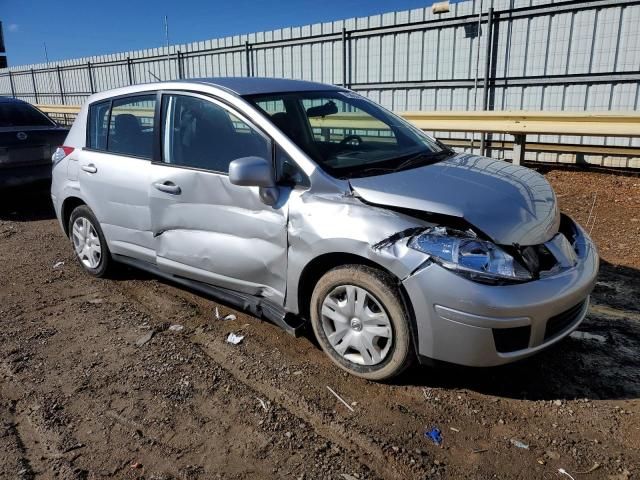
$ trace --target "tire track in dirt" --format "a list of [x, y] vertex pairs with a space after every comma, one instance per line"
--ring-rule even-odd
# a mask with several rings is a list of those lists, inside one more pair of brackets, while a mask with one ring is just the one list
[[[350, 430], [346, 427], [337, 422], [327, 422], [322, 413], [301, 396], [295, 396], [290, 392], [286, 392], [265, 382], [261, 382], [253, 379], [240, 369], [234, 366], [233, 356], [225, 352], [225, 343], [203, 333], [197, 333], [188, 337], [188, 340], [200, 347], [202, 351], [218, 365], [237, 380], [267, 399], [274, 404], [286, 409], [290, 414], [311, 425], [318, 434], [348, 451], [352, 451], [361, 457], [363, 463], [383, 478], [400, 480], [412, 477], [414, 473], [387, 456], [384, 451], [364, 436]], [[166, 316], [164, 311], [148, 300], [146, 295], [140, 293], [141, 286], [136, 285], [132, 288], [121, 288], [116, 286], [121, 294], [141, 305], [148, 314], [170, 323], [171, 319]], [[180, 291], [166, 285], [161, 285], [167, 296], [163, 297], [162, 304], [173, 300], [178, 305], [189, 301], [181, 295]]]

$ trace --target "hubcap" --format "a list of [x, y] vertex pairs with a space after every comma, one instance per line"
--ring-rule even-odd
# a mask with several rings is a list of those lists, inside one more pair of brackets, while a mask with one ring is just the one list
[[335, 351], [342, 357], [347, 360], [360, 365], [375, 365], [380, 363], [386, 358], [392, 344], [392, 330], [389, 318], [379, 301], [369, 292], [363, 288], [353, 285], [342, 285], [333, 289], [325, 298], [322, 304], [321, 319], [323, 330], [329, 342]]
[[86, 217], [78, 217], [75, 221], [72, 228], [72, 238], [75, 251], [81, 261], [86, 267], [94, 269], [99, 265], [101, 257], [101, 247], [99, 238], [95, 229], [91, 222]]

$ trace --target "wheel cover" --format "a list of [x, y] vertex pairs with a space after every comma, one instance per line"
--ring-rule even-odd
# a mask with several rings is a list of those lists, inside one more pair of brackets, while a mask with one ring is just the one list
[[381, 303], [369, 292], [365, 289], [354, 285], [346, 284], [334, 288], [323, 300], [321, 310], [321, 324], [328, 341], [336, 353], [346, 360], [361, 365], [369, 366], [379, 364], [385, 359], [391, 348], [393, 339], [393, 332], [389, 318]]
[[78, 217], [74, 222], [72, 229], [72, 238], [75, 251], [83, 265], [89, 268], [93, 269], [97, 268], [102, 257], [102, 251], [99, 237], [95, 228], [89, 219], [85, 217]]

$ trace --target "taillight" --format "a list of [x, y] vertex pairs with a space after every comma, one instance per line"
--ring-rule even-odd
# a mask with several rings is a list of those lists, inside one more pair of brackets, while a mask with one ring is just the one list
[[52, 156], [52, 161], [54, 165], [58, 163], [74, 151], [74, 147], [63, 146], [59, 146], [56, 150]]

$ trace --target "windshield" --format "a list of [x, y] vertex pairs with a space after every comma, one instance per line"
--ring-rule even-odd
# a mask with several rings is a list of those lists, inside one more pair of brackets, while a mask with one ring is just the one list
[[28, 104], [15, 102], [0, 102], [0, 127], [18, 127], [45, 126], [49, 127], [55, 125], [47, 116], [35, 108]]
[[348, 178], [380, 174], [413, 167], [441, 160], [452, 152], [447, 147], [366, 98], [349, 91], [293, 92], [246, 97], [257, 107], [286, 135], [316, 162], [324, 170], [335, 177]]

